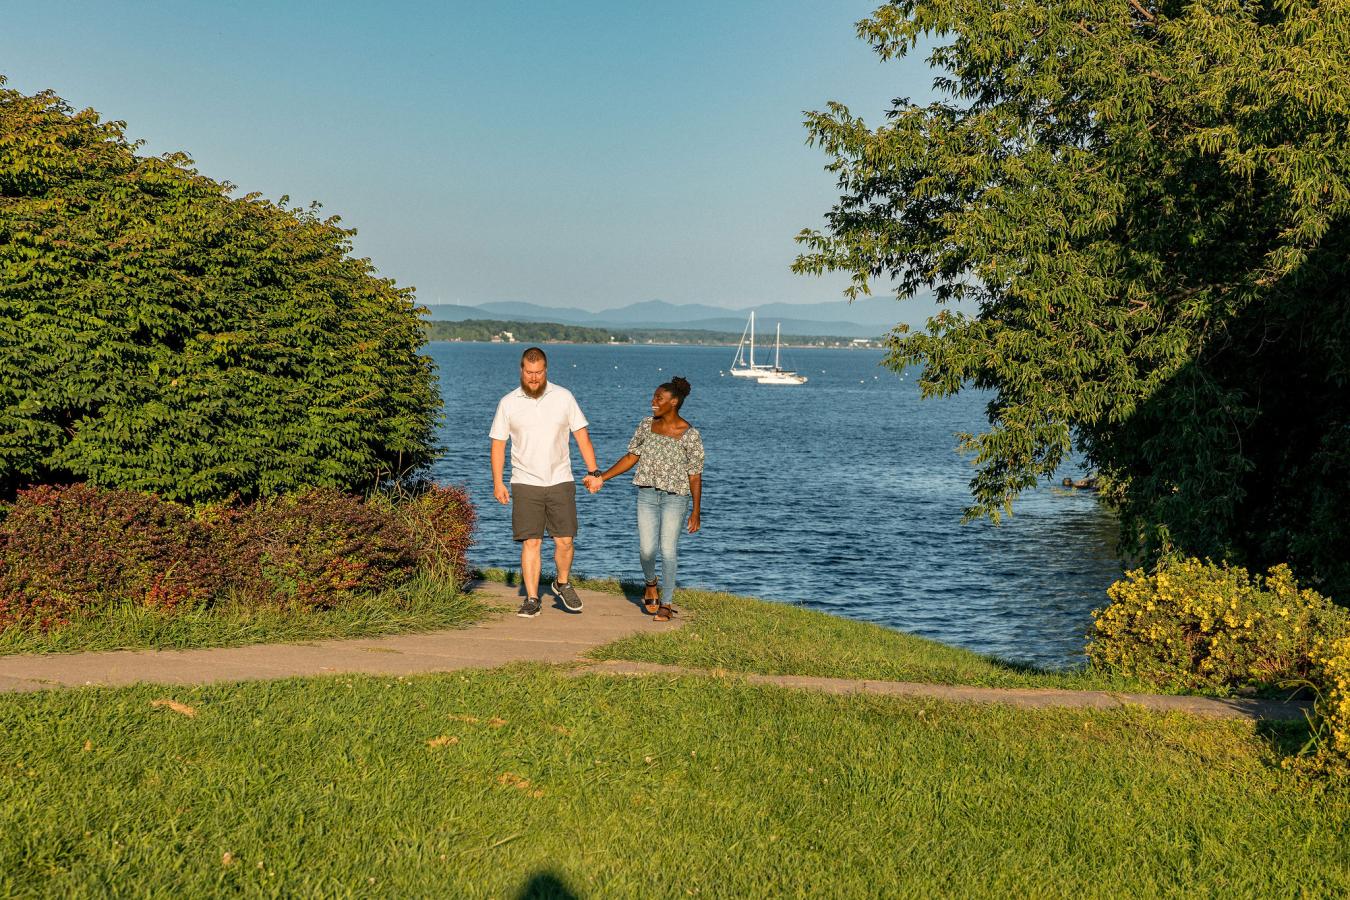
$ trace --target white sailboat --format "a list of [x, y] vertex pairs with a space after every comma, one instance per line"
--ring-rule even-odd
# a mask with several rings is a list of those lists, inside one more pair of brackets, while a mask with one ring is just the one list
[[[771, 371], [771, 367], [764, 365], [757, 365], [754, 361], [754, 336], [755, 314], [753, 309], [750, 314], [746, 328], [743, 332], [730, 372], [733, 376], [744, 377], [758, 377]], [[747, 343], [747, 334], [749, 350], [748, 363], [745, 354], [745, 350]]]
[[756, 377], [759, 384], [785, 385], [799, 385], [807, 382], [807, 377], [781, 368], [780, 363], [781, 323], [779, 323], [776, 332], [774, 366], [769, 370]]

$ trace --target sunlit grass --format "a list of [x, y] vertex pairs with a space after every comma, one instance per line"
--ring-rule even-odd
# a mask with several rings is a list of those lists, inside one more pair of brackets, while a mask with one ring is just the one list
[[583, 896], [1232, 896], [1345, 895], [1350, 885], [1350, 795], [1281, 771], [1267, 737], [1250, 723], [1117, 711], [1034, 710], [788, 691], [717, 679], [570, 677], [540, 666], [411, 679], [339, 677], [189, 688], [83, 689], [0, 698], [0, 895], [91, 896], [512, 896], [551, 889]]
[[319, 611], [226, 602], [210, 606], [163, 611], [131, 603], [113, 604], [48, 631], [12, 627], [0, 632], [0, 654], [72, 652], [123, 649], [178, 649], [321, 640], [463, 627], [487, 615], [487, 608], [448, 582], [423, 575], [392, 591], [348, 601], [333, 609]]
[[[981, 654], [871, 624], [854, 621], [800, 607], [722, 593], [680, 589], [675, 602], [688, 619], [680, 630], [638, 635], [597, 648], [589, 654], [596, 659], [618, 659], [741, 672], [970, 685], [1154, 692], [1152, 686], [1086, 668], [1063, 671], [1048, 671], [1007, 663]], [[640, 596], [641, 585], [610, 580], [573, 579], [591, 589]], [[501, 570], [487, 570], [483, 576], [503, 581], [514, 576]]]

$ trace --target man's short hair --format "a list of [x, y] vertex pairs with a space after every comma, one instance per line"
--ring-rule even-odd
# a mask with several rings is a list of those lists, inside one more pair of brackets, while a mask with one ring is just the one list
[[547, 358], [545, 352], [538, 347], [530, 347], [523, 352], [521, 359], [522, 368], [527, 362], [532, 363], [543, 362], [547, 367]]

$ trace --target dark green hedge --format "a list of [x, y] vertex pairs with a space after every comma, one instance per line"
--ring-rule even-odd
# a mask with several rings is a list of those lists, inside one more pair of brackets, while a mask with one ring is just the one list
[[102, 121], [93, 110], [77, 112], [49, 91], [30, 97], [8, 89], [0, 78], [0, 492], [9, 497], [25, 483], [78, 481], [145, 491], [188, 502], [257, 497], [313, 486], [358, 489], [424, 464], [432, 452], [432, 425], [439, 405], [431, 362], [419, 353], [422, 339], [411, 290], [376, 276], [368, 260], [350, 257], [352, 232], [310, 210], [288, 209], [252, 195], [232, 197], [233, 186], [198, 175], [186, 156], [140, 157], [119, 123]]

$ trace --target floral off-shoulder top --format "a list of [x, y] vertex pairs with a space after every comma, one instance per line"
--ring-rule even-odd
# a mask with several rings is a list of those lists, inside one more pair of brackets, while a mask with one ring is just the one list
[[703, 473], [705, 454], [699, 430], [691, 425], [678, 439], [652, 431], [653, 417], [645, 417], [638, 426], [628, 446], [628, 452], [640, 457], [632, 480], [636, 487], [652, 487], [669, 493], [687, 495], [691, 493], [689, 476]]

